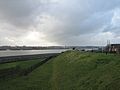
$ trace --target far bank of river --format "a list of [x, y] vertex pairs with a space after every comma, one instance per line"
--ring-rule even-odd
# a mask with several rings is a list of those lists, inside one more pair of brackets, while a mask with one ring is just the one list
[[0, 57], [13, 56], [27, 55], [41, 54], [46, 54], [50, 53], [48, 54], [53, 53], [59, 53], [69, 50], [67, 49], [52, 49], [48, 50], [10, 50], [0, 51]]

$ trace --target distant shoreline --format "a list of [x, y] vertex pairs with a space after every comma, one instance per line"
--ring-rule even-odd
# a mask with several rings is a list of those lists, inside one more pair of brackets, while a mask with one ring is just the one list
[[24, 55], [12, 56], [8, 56], [0, 57], [0, 64], [3, 63], [7, 63], [19, 61], [24, 61], [38, 59], [45, 59], [52, 56], [60, 54], [61, 53], [46, 53], [44, 54], [38, 54], [28, 55]]
[[33, 50], [57, 50], [68, 49], [66, 48], [61, 48], [57, 49], [0, 49], [0, 51], [20, 51]]
[[43, 46], [45, 47], [39, 46], [0, 46], [0, 50], [45, 50], [58, 49], [69, 49], [69, 47], [61, 46]]
[[50, 50], [10, 50], [4, 51], [0, 51], [0, 57], [14, 56], [18, 56], [29, 55], [44, 54], [46, 54], [50, 53], [48, 54], [53, 53], [59, 53], [69, 50], [67, 49], [50, 49], [52, 50], [48, 49]]

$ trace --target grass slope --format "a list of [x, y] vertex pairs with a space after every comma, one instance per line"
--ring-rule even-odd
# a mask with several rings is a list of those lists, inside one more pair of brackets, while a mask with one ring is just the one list
[[32, 60], [28, 61], [22, 61], [14, 62], [10, 63], [0, 64], [0, 70], [10, 68], [18, 67], [18, 66], [22, 68], [22, 69], [27, 68], [41, 61], [42, 60]]
[[68, 51], [52, 59], [46, 63], [35, 70], [30, 74], [27, 76], [21, 77], [17, 77], [14, 79], [10, 79], [6, 81], [0, 81], [0, 90], [120, 90], [120, 56], [111, 54], [107, 55], [99, 53], [83, 53], [76, 51]]

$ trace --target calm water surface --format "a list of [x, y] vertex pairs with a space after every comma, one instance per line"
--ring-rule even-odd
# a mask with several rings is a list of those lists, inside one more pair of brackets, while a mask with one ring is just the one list
[[27, 55], [40, 54], [53, 53], [60, 53], [64, 51], [67, 51], [67, 49], [57, 49], [53, 50], [12, 50], [0, 51], [0, 57], [9, 56], [14, 56], [23, 55]]

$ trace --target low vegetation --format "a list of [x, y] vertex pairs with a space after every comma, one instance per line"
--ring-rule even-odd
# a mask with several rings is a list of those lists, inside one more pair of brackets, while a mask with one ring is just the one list
[[[0, 90], [120, 90], [120, 57], [119, 55], [109, 54], [107, 55], [103, 53], [94, 53], [74, 51], [68, 51], [56, 57], [51, 59], [46, 63], [40, 66], [26, 76], [22, 76], [18, 77], [10, 78], [6, 80], [0, 80]], [[23, 66], [23, 64], [19, 64], [19, 66], [24, 67], [29, 67], [30, 63], [25, 65], [25, 62]], [[0, 69], [7, 68], [1, 65], [0, 65]], [[10, 67], [14, 67], [14, 64], [11, 63]], [[9, 65], [6, 67], [9, 68]]]
[[11, 78], [13, 78], [17, 76], [21, 76], [26, 75], [31, 72], [37, 67], [40, 65], [42, 60], [40, 58], [39, 60], [35, 60], [25, 61], [14, 62], [10, 63], [0, 64], [0, 81], [1, 79], [5, 80]]
[[20, 67], [24, 69], [25, 68], [27, 68], [34, 64], [35, 64], [41, 61], [42, 60], [37, 59], [39, 60], [35, 60], [25, 61], [14, 62], [10, 63], [0, 64], [0, 70], [3, 69], [11, 68], [16, 67]]

